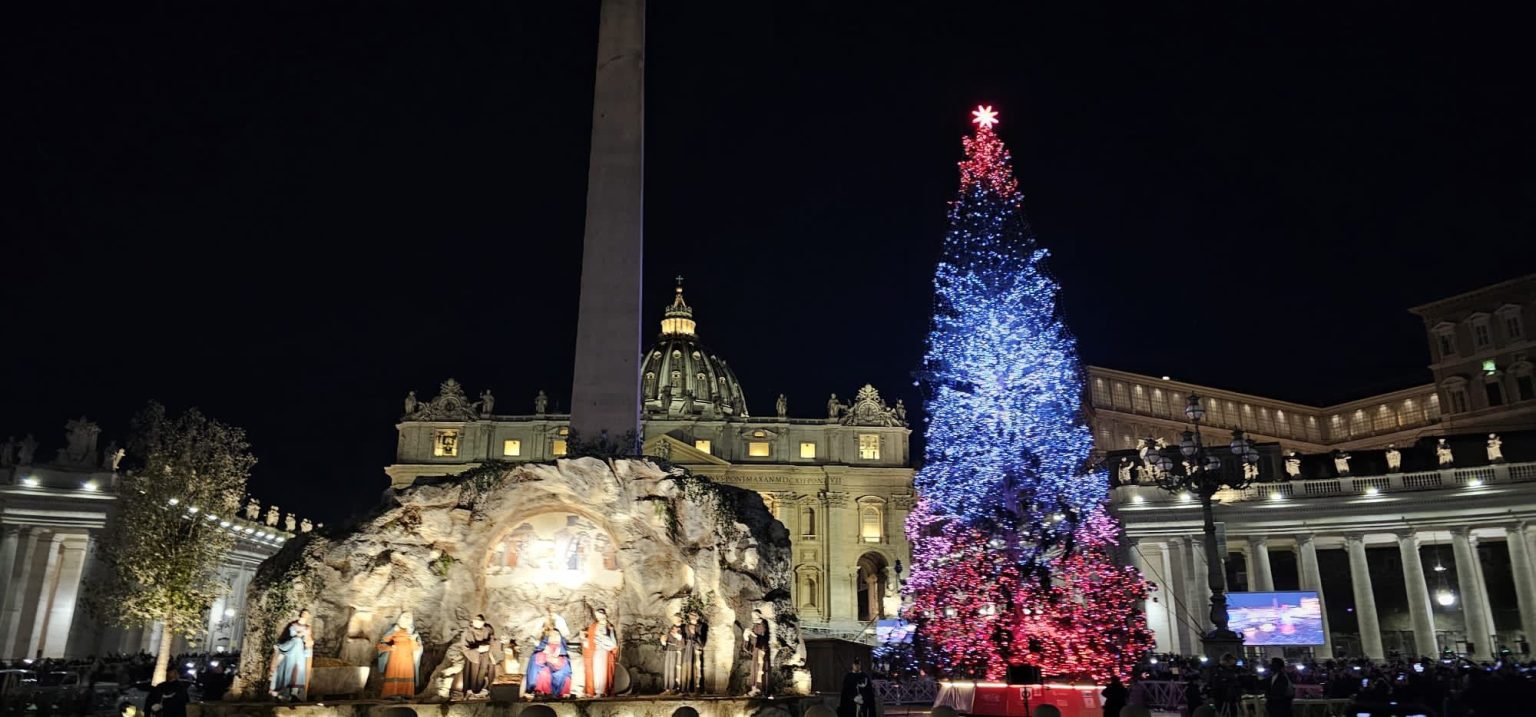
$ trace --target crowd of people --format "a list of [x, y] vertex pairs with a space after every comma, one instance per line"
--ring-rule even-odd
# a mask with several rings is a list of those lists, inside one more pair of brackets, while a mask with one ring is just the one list
[[149, 684], [155, 668], [155, 657], [147, 652], [72, 659], [25, 659], [0, 662], [0, 715], [25, 714], [155, 713], [164, 717], [183, 713], [185, 704], [193, 700], [216, 700], [221, 698], [232, 682], [239, 659], [239, 653], [193, 653], [177, 655], [168, 662], [168, 683], [152, 688]]
[[1120, 694], [1121, 704], [1150, 704], [1150, 683], [1160, 681], [1182, 684], [1177, 702], [1187, 717], [1200, 705], [1212, 705], [1217, 714], [1239, 715], [1238, 705], [1246, 695], [1264, 695], [1267, 714], [1291, 716], [1293, 701], [1299, 697], [1346, 700], [1352, 705], [1348, 714], [1397, 715], [1427, 714], [1442, 717], [1521, 713], [1508, 711], [1511, 705], [1536, 705], [1536, 661], [1521, 662], [1512, 656], [1493, 662], [1476, 662], [1458, 657], [1387, 660], [1347, 659], [1321, 661], [1244, 660], [1228, 654], [1213, 662], [1201, 657], [1155, 654], [1136, 667], [1131, 685], [1107, 688], [1105, 698]]

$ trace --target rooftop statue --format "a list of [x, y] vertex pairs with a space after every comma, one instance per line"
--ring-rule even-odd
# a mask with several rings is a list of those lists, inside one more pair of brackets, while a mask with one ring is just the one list
[[65, 424], [66, 438], [66, 447], [58, 452], [57, 461], [62, 464], [85, 466], [91, 465], [97, 453], [96, 443], [101, 429], [95, 424], [83, 416], [69, 421]]

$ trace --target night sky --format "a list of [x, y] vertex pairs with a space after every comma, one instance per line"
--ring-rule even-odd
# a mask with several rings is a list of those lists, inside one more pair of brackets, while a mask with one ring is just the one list
[[[1205, 9], [1046, 3], [718, 3], [653, 1], [648, 23], [646, 242], [647, 319], [657, 319], [681, 273], [705, 343], [731, 361], [758, 415], [785, 391], [793, 415], [819, 415], [829, 391], [848, 396], [866, 381], [917, 406], [911, 375], [923, 347], [935, 262], [971, 107], [997, 106], [1037, 235], [1052, 250], [1065, 314], [1087, 362], [1309, 403], [1329, 403], [1428, 381], [1426, 340], [1409, 306], [1522, 274], [1536, 266], [1536, 175], [1526, 22], [1454, 4], [1318, 3], [1311, 11], [1255, 2]], [[539, 388], [566, 406], [573, 349], [598, 3], [497, 2], [39, 3], [1, 23], [4, 80], [0, 284], [6, 338], [0, 351], [0, 435], [36, 432], [50, 458], [68, 418], [84, 412], [120, 440], [130, 415], [151, 397], [246, 427], [259, 459], [252, 492], [329, 521], [376, 500], [395, 446], [394, 423], [407, 389], [430, 397], [446, 376], [498, 395], [498, 412], [526, 412]]]

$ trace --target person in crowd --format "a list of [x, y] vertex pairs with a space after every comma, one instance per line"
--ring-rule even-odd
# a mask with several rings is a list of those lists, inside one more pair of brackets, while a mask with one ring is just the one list
[[867, 673], [863, 672], [859, 659], [853, 659], [849, 673], [844, 675], [838, 710], [838, 717], [875, 717], [875, 696], [872, 681]]
[[1111, 678], [1110, 683], [1100, 692], [1103, 699], [1103, 711], [1104, 717], [1119, 717], [1121, 709], [1127, 704], [1129, 691], [1118, 676]]
[[1291, 717], [1293, 701], [1295, 697], [1295, 687], [1288, 674], [1285, 660], [1276, 656], [1270, 660], [1268, 672], [1269, 676], [1264, 691], [1266, 702], [1266, 711], [1269, 717]]

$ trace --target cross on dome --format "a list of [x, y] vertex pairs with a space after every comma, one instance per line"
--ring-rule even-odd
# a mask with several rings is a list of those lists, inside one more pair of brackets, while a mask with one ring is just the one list
[[973, 118], [972, 122], [985, 129], [989, 129], [998, 122], [997, 118], [997, 114], [990, 105], [978, 105], [978, 108], [972, 112]]

